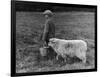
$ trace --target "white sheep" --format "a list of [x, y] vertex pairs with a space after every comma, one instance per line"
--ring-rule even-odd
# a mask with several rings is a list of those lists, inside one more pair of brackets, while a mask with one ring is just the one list
[[66, 40], [54, 38], [51, 38], [49, 41], [48, 45], [52, 47], [57, 54], [56, 58], [58, 61], [58, 57], [59, 55], [63, 57], [65, 62], [66, 60], [66, 55], [70, 55], [68, 56], [73, 57], [75, 56], [82, 60], [83, 63], [86, 63], [86, 55], [87, 47], [87, 43], [85, 41], [81, 40]]

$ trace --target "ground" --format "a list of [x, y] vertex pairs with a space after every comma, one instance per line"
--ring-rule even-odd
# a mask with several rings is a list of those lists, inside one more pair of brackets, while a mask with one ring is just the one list
[[[86, 64], [83, 64], [79, 59], [74, 57], [75, 58], [70, 58], [70, 60], [67, 60], [66, 64], [61, 57], [60, 57], [58, 61], [55, 59], [56, 52], [55, 54], [51, 49], [52, 52], [49, 53], [48, 57], [42, 57], [40, 54], [39, 49], [41, 42], [40, 37], [43, 31], [42, 25], [43, 27], [45, 20], [41, 12], [16, 12], [16, 71], [17, 73], [34, 72], [52, 71], [66, 70], [83, 69], [93, 69], [95, 66], [95, 59], [94, 55], [95, 53], [95, 49], [94, 42], [95, 44], [94, 38], [95, 40], [94, 26], [95, 28], [94, 21], [94, 12], [60, 12], [54, 13], [54, 20], [56, 27], [56, 38], [66, 39], [67, 40], [71, 39], [72, 40], [77, 39], [81, 39], [86, 41], [88, 45], [87, 56], [87, 60]], [[53, 56], [52, 54], [53, 52]]]

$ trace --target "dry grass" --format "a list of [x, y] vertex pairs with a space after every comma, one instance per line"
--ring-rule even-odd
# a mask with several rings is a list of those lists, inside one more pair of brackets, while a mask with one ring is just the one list
[[90, 12], [71, 12], [55, 13], [54, 21], [56, 25], [56, 36], [57, 38], [72, 39], [84, 39], [88, 44], [87, 59], [87, 63], [83, 65], [79, 59], [74, 57], [75, 58], [68, 58], [71, 60], [67, 60], [66, 64], [61, 57], [60, 57], [58, 61], [55, 59], [56, 52], [55, 54], [52, 50], [50, 51], [48, 56], [44, 58], [40, 55], [39, 50], [39, 40], [41, 33], [43, 24], [45, 21], [41, 13], [29, 12], [17, 12], [16, 15], [16, 71], [17, 73], [30, 72], [35, 72], [52, 71], [66, 70], [83, 69], [90, 69], [94, 68], [95, 64], [95, 56], [94, 58], [95, 51], [94, 42], [95, 44], [94, 37], [94, 13]]

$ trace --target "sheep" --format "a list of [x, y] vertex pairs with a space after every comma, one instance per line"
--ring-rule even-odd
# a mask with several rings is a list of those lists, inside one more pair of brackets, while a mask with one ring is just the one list
[[82, 60], [83, 63], [86, 63], [86, 55], [87, 47], [87, 43], [85, 41], [81, 40], [67, 40], [55, 38], [53, 38], [49, 39], [48, 47], [49, 46], [51, 46], [57, 54], [56, 58], [58, 61], [58, 57], [59, 55], [63, 57], [61, 58], [64, 58], [65, 63], [66, 61], [66, 55], [71, 56], [69, 57], [74, 57], [75, 56]]

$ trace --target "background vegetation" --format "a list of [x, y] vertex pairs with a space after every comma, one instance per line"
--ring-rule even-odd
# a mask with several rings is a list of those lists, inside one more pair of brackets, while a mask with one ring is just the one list
[[51, 49], [51, 51], [48, 56], [48, 57], [43, 58], [40, 54], [39, 49], [40, 43], [41, 45], [40, 36], [43, 30], [43, 28], [42, 28], [44, 24], [45, 20], [42, 14], [42, 12], [16, 12], [16, 71], [17, 73], [30, 72], [35, 72], [52, 71], [66, 70], [83, 69], [90, 69], [94, 68], [95, 64], [95, 55], [94, 57], [95, 51], [95, 45], [94, 47], [95, 40], [94, 42], [95, 36], [95, 31], [94, 26], [95, 28], [94, 21], [94, 12], [81, 12], [72, 11], [68, 12], [55, 12], [54, 20], [56, 27], [56, 38], [60, 38], [68, 40], [71, 39], [81, 39], [86, 41], [88, 45], [87, 58], [87, 62], [86, 64], [82, 64], [81, 61], [74, 57], [75, 58], [70, 58], [70, 60], [67, 60], [66, 64], [61, 57], [58, 61], [55, 59], [55, 55], [52, 55], [52, 53], [54, 53]]

